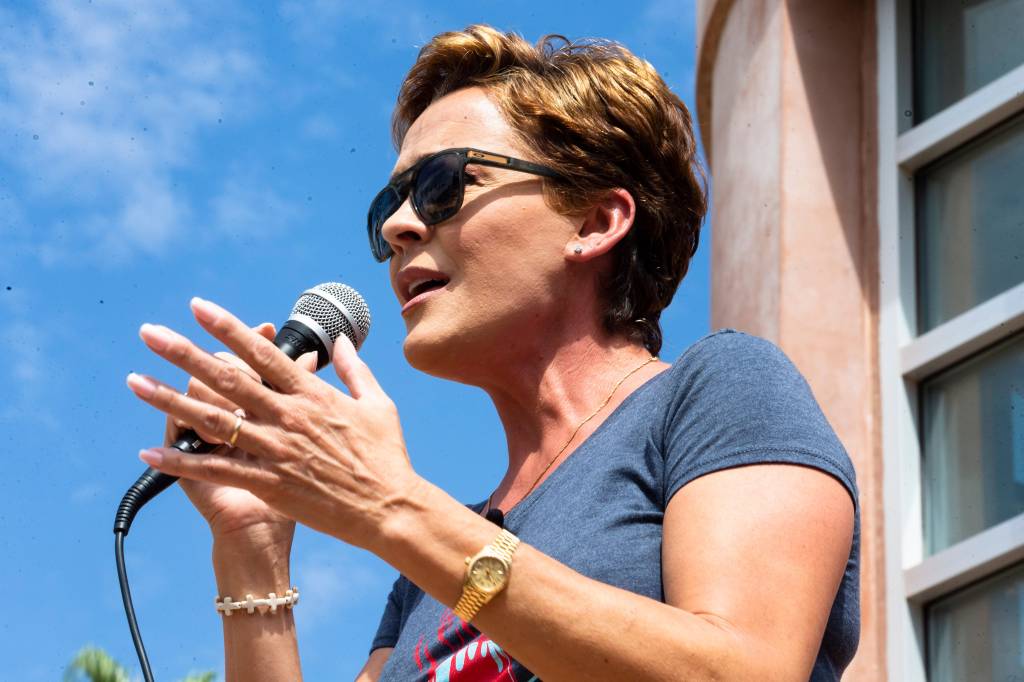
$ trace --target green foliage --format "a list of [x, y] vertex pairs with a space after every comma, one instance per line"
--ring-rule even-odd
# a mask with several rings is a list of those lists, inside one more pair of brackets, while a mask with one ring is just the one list
[[[64, 682], [132, 682], [127, 670], [113, 659], [110, 655], [101, 648], [89, 645], [81, 649], [68, 666], [64, 678]], [[181, 682], [215, 682], [217, 674], [211, 670], [203, 673], [191, 673]]]
[[191, 674], [182, 680], [182, 682], [215, 682], [216, 674], [212, 671], [206, 671], [208, 672], [197, 674]]
[[86, 646], [79, 651], [67, 668], [64, 678], [65, 682], [76, 682], [83, 680], [90, 682], [130, 682], [130, 678], [126, 669], [119, 664], [108, 654], [102, 649], [92, 646]]

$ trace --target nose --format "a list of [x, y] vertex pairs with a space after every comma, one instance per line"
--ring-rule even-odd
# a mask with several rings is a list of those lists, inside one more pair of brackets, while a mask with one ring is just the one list
[[396, 254], [402, 254], [413, 242], [425, 242], [430, 239], [431, 229], [426, 226], [415, 212], [411, 204], [411, 197], [407, 197], [395, 212], [387, 219], [382, 227], [382, 235]]

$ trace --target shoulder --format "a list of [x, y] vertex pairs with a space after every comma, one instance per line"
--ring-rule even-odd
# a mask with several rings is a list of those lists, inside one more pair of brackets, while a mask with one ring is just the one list
[[693, 344], [670, 367], [666, 389], [669, 393], [670, 419], [679, 416], [680, 412], [693, 412], [705, 418], [709, 414], [742, 418], [779, 408], [789, 416], [793, 410], [819, 412], [809, 387], [801, 374], [781, 349], [768, 340], [730, 329], [724, 329], [708, 335]]
[[769, 340], [727, 328], [709, 334], [692, 344], [673, 364], [671, 371], [683, 377], [692, 377], [711, 373], [718, 376], [745, 375], [750, 371], [769, 372], [773, 371], [796, 372], [795, 367], [782, 350]]
[[803, 376], [782, 350], [768, 340], [732, 330], [723, 330], [706, 336], [684, 352], [669, 371], [672, 375], [665, 398], [668, 405], [661, 441], [666, 460], [670, 494], [689, 481], [711, 471], [738, 465], [766, 462], [796, 463], [825, 469], [842, 480], [852, 495], [856, 495], [855, 473], [850, 459], [825, 416]]

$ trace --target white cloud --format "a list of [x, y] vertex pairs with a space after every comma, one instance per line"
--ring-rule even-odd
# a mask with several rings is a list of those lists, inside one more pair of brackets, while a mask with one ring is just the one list
[[293, 223], [302, 213], [300, 207], [282, 197], [267, 185], [254, 180], [232, 178], [225, 183], [220, 193], [211, 201], [211, 211], [214, 224], [219, 232], [237, 238], [266, 237], [280, 232], [284, 227]]
[[175, 186], [175, 175], [194, 161], [201, 132], [216, 125], [226, 110], [245, 110], [246, 93], [258, 79], [258, 63], [219, 22], [204, 22], [196, 7], [185, 7], [174, 0], [158, 0], [142, 3], [114, 0], [85, 5], [54, 0], [41, 6], [35, 16], [0, 10], [0, 82], [6, 91], [0, 102], [0, 126], [14, 139], [8, 163], [16, 169], [25, 193], [24, 208], [35, 203], [67, 207], [76, 218], [72, 226], [34, 226], [34, 235], [46, 260], [101, 253], [108, 258], [125, 257], [136, 252], [157, 252], [185, 233], [191, 213], [189, 198]]
[[79, 505], [90, 503], [96, 500], [103, 491], [103, 487], [96, 483], [85, 483], [73, 489], [69, 496], [72, 503]]
[[0, 381], [9, 388], [0, 407], [0, 420], [32, 424], [54, 430], [58, 428], [58, 420], [45, 399], [47, 391], [53, 388], [47, 385], [48, 368], [47, 330], [38, 324], [16, 317], [0, 329], [0, 346], [6, 349], [5, 356], [6, 371], [0, 372]]
[[305, 119], [301, 125], [301, 129], [304, 136], [312, 140], [327, 141], [337, 139], [339, 132], [339, 128], [334, 117], [328, 115], [323, 113], [317, 113]]
[[38, 381], [43, 375], [44, 359], [40, 344], [43, 337], [43, 331], [38, 325], [22, 320], [16, 320], [4, 327], [0, 332], [0, 340], [6, 349], [6, 356], [11, 376], [20, 382], [30, 383]]
[[[15, 261], [23, 258], [32, 252], [32, 243], [30, 226], [26, 212], [21, 202], [11, 188], [0, 186], [0, 243], [3, 247], [0, 251], [0, 287], [12, 286], [12, 282], [8, 278], [10, 273], [15, 270]], [[7, 297], [11, 294], [4, 289], [0, 289], [0, 293]]]

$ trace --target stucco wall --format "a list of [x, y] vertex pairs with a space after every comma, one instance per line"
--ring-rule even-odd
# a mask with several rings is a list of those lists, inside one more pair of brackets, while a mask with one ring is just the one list
[[698, 113], [712, 174], [712, 325], [739, 328], [768, 338], [780, 345], [801, 369], [856, 466], [862, 513], [862, 630], [859, 651], [844, 680], [885, 680], [884, 575], [881, 461], [877, 359], [877, 222], [876, 215], [875, 32], [874, 3], [855, 0], [706, 0], [698, 3]]

